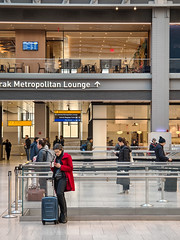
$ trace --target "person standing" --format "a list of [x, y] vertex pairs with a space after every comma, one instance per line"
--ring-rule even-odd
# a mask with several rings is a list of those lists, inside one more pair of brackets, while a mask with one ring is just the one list
[[164, 148], [163, 148], [166, 143], [166, 140], [162, 137], [160, 135], [159, 142], [155, 148], [156, 162], [167, 162], [167, 161], [171, 162], [172, 160], [172, 159], [165, 156]]
[[154, 138], [153, 138], [151, 143], [149, 147], [149, 151], [155, 151], [155, 149], [157, 145], [156, 139]]
[[30, 160], [33, 161], [33, 157], [37, 156], [38, 152], [38, 150], [37, 143], [39, 139], [40, 138], [36, 137], [35, 136], [34, 141], [30, 146]]
[[[126, 142], [125, 138], [118, 137], [118, 144], [119, 142], [120, 149], [118, 153], [116, 153], [116, 155], [118, 158], [118, 162], [130, 162], [130, 155], [131, 149], [127, 146], [127, 142]], [[117, 178], [117, 184], [121, 184], [123, 187], [123, 192], [120, 194], [125, 194], [129, 193], [130, 178]], [[128, 170], [128, 166], [123, 167], [119, 166], [117, 168], [117, 175], [121, 176], [123, 175], [127, 176], [129, 175]]]
[[87, 143], [86, 141], [87, 147], [87, 151], [92, 151], [93, 149], [93, 139], [94, 138], [91, 137], [87, 138]]
[[[38, 140], [37, 144], [38, 150], [37, 159], [36, 157], [36, 162], [46, 162], [47, 158], [45, 146], [46, 142], [42, 139], [41, 139], [39, 140]], [[45, 178], [39, 178], [39, 182], [40, 188], [45, 190], [45, 197], [47, 194], [47, 182]], [[44, 168], [41, 169], [37, 169], [37, 171], [41, 172], [41, 171], [43, 172], [47, 170]], [[48, 174], [42, 174], [39, 176], [45, 176]]]
[[27, 161], [29, 161], [29, 154], [31, 142], [31, 140], [30, 140], [28, 135], [25, 135], [25, 141], [24, 146], [27, 158]]
[[5, 149], [7, 157], [7, 160], [9, 160], [10, 156], [11, 149], [12, 145], [10, 141], [9, 141], [7, 138], [5, 142], [3, 142], [3, 145], [5, 145]]
[[[166, 145], [166, 140], [162, 137], [160, 135], [159, 140], [159, 142], [155, 148], [155, 152], [156, 160], [154, 161], [159, 162], [169, 162], [167, 161], [171, 162], [172, 160], [172, 159], [165, 156], [164, 147], [165, 143]], [[159, 188], [158, 186], [158, 191], [161, 191], [162, 190], [161, 181], [160, 183], [160, 178], [158, 178], [158, 182]]]
[[59, 141], [58, 136], [55, 136], [55, 140], [53, 142], [53, 148], [55, 144], [58, 143], [60, 144], [60, 139]]
[[66, 191], [75, 191], [74, 179], [73, 176], [73, 165], [71, 156], [67, 153], [64, 153], [62, 145], [56, 143], [53, 149], [56, 155], [56, 157], [53, 163], [51, 163], [50, 167], [53, 172], [54, 184], [54, 188], [58, 199], [58, 203], [60, 207], [60, 211], [59, 222], [62, 223], [66, 223], [67, 221], [67, 208], [66, 201], [64, 193]]
[[60, 142], [59, 142], [63, 147], [64, 145], [64, 139], [62, 134], [60, 137]]

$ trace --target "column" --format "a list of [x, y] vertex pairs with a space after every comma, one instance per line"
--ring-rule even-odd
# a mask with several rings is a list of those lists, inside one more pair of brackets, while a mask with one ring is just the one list
[[40, 138], [45, 138], [47, 135], [47, 129], [46, 124], [47, 120], [46, 115], [46, 104], [43, 102], [35, 102], [35, 136], [39, 137]]
[[[106, 119], [104, 120], [93, 120], [93, 145], [95, 146], [106, 146], [107, 138], [107, 107], [104, 105], [93, 105], [93, 119]], [[97, 148], [94, 150], [106, 150], [106, 148], [105, 147], [103, 148]]]
[[152, 112], [151, 132], [163, 132], [169, 130], [169, 15], [170, 13], [168, 8], [153, 8], [152, 11], [152, 108]]

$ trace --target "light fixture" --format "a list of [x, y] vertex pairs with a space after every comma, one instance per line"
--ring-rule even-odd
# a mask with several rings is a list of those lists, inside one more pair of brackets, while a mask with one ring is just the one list
[[176, 135], [177, 133], [179, 136], [180, 132], [180, 131], [176, 131]]
[[123, 132], [124, 131], [117, 131], [117, 134], [121, 135]]
[[139, 130], [139, 131], [136, 132], [139, 134], [141, 134], [143, 132]]
[[135, 6], [134, 8], [135, 12], [137, 9]]
[[138, 123], [136, 122], [134, 122], [132, 126], [138, 126]]
[[115, 9], [117, 12], [119, 8], [117, 7]]

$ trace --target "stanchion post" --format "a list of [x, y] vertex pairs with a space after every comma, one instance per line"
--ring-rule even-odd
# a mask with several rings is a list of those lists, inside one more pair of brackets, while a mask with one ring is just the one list
[[[19, 178], [19, 198], [18, 203], [20, 203], [21, 205], [22, 201], [22, 178]], [[22, 164], [20, 164], [18, 169], [19, 171], [19, 175], [22, 176]]]
[[12, 182], [11, 184], [12, 178], [11, 179], [12, 175], [12, 172], [10, 171], [8, 171], [8, 215], [1, 216], [4, 218], [16, 218], [17, 216], [12, 215], [11, 212], [11, 202], [12, 188]]
[[15, 214], [20, 214], [21, 212], [22, 211], [18, 210], [18, 168], [16, 165], [14, 172], [15, 170], [15, 210], [11, 212]]
[[143, 207], [151, 207], [154, 206], [149, 203], [149, 180], [147, 176], [148, 176], [148, 173], [149, 169], [146, 165], [145, 169], [146, 173], [145, 184], [145, 204], [140, 205]]
[[169, 202], [165, 199], [164, 198], [164, 186], [165, 178], [161, 178], [161, 199], [156, 202], [165, 203]]

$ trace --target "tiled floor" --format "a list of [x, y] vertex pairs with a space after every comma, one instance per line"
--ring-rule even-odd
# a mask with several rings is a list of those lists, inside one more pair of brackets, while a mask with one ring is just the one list
[[7, 208], [7, 174], [8, 170], [14, 170], [14, 166], [18, 163], [25, 161], [25, 158], [20, 159], [19, 157], [13, 157], [9, 164], [5, 161], [0, 161], [0, 216], [1, 214], [0, 223], [0, 240], [6, 240], [10, 239], [15, 240], [47, 240], [51, 239], [56, 240], [56, 239], [69, 240], [107, 240], [153, 240], [176, 240], [180, 239], [180, 222], [176, 221], [80, 221], [70, 221], [66, 224], [51, 225], [47, 225], [43, 226], [41, 222], [19, 222], [19, 218], [13, 219], [6, 219], [2, 218]]

